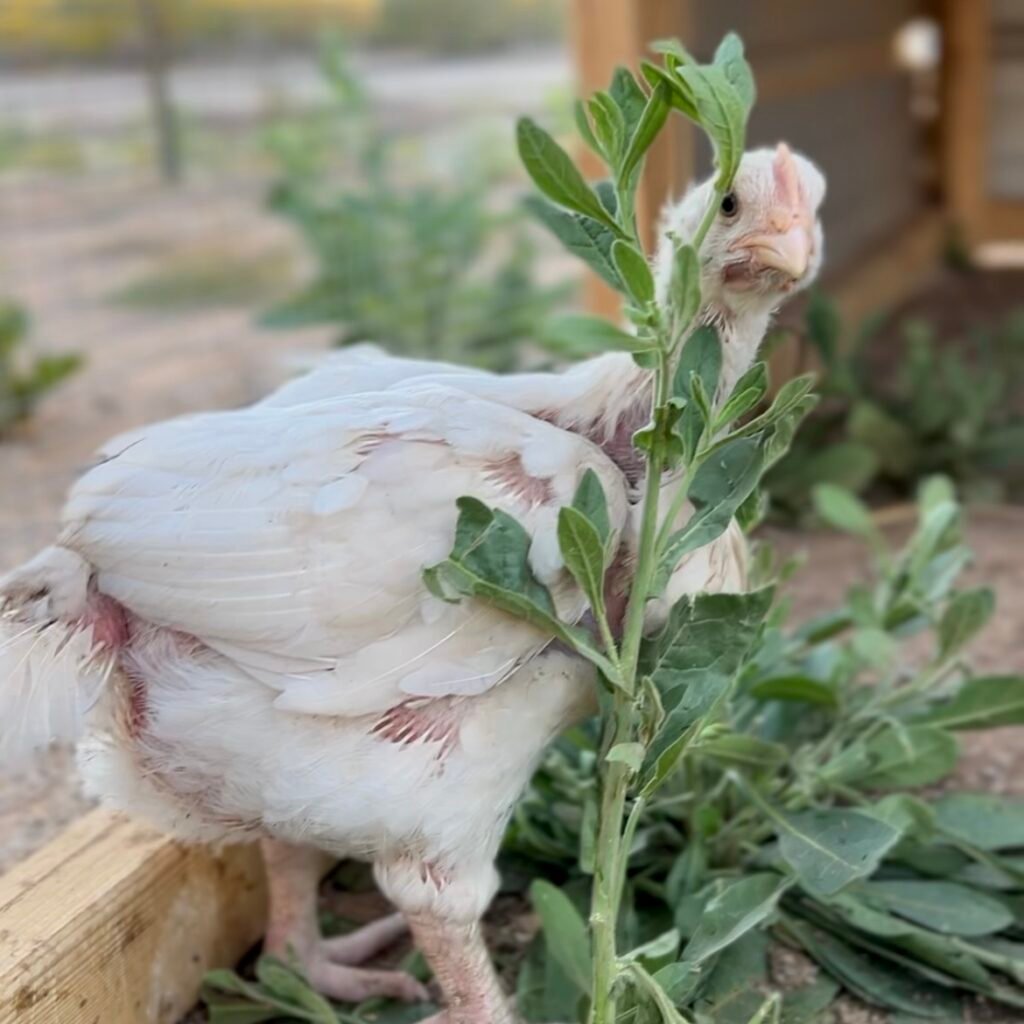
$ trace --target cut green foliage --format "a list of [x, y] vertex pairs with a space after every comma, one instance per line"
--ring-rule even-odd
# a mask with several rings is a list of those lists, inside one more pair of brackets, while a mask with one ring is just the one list
[[[489, 201], [488, 176], [460, 163], [454, 185], [431, 181], [413, 185], [401, 180], [403, 161], [373, 120], [362, 89], [337, 47], [325, 51], [324, 68], [332, 90], [332, 105], [301, 124], [290, 118], [272, 128], [269, 143], [282, 171], [270, 197], [271, 208], [294, 223], [316, 259], [316, 274], [311, 284], [264, 315], [263, 324], [287, 329], [316, 324], [336, 324], [339, 345], [372, 340], [399, 354], [466, 362], [495, 369], [511, 369], [519, 358], [517, 343], [537, 338], [542, 320], [568, 296], [563, 286], [541, 287], [534, 279], [535, 250], [528, 233], [528, 220], [517, 207], [500, 211]], [[573, 221], [561, 229], [574, 233], [572, 244], [583, 249], [592, 244], [587, 224]], [[600, 205], [595, 197], [587, 208], [598, 214]]]
[[9, 427], [29, 416], [34, 406], [45, 394], [63, 381], [81, 366], [81, 358], [73, 354], [28, 356], [24, 349], [29, 323], [26, 314], [14, 304], [0, 302], [0, 435]]
[[[732, 595], [702, 596], [677, 609], [646, 649], [640, 668], [658, 689], [660, 716], [650, 750], [664, 749], [661, 773], [633, 827], [627, 874], [634, 896], [627, 912], [633, 942], [659, 934], [672, 921], [684, 938], [675, 961], [651, 973], [686, 1019], [717, 1024], [751, 1024], [772, 992], [764, 958], [769, 936], [799, 946], [823, 971], [819, 986], [781, 996], [780, 1020], [817, 1021], [839, 988], [905, 1019], [959, 1020], [961, 998], [981, 994], [1015, 1009], [1024, 1003], [1024, 803], [1001, 797], [953, 792], [930, 800], [904, 791], [946, 777], [959, 756], [954, 731], [1022, 722], [1023, 679], [1008, 675], [971, 677], [960, 660], [960, 642], [989, 611], [980, 591], [955, 591], [956, 575], [965, 563], [959, 512], [948, 484], [932, 479], [921, 490], [918, 529], [902, 550], [890, 550], [870, 531], [851, 496], [834, 491], [835, 519], [869, 540], [877, 569], [873, 584], [853, 587], [842, 605], [799, 627], [786, 626], [783, 613]], [[597, 784], [597, 733], [580, 728], [556, 744], [509, 831], [506, 855], [571, 880], [578, 875], [576, 827], [553, 809], [582, 802]], [[931, 659], [910, 671], [901, 651], [924, 632], [932, 635]], [[859, 653], [866, 628], [892, 651], [884, 668]], [[953, 619], [971, 624], [952, 645], [939, 639]], [[750, 921], [750, 930], [732, 933], [736, 921]]]
[[817, 292], [807, 308], [804, 333], [820, 360], [822, 404], [797, 433], [790, 450], [765, 480], [777, 510], [791, 517], [802, 517], [810, 506], [809, 497], [816, 485], [829, 483], [882, 498], [907, 497], [921, 479], [938, 472], [952, 479], [967, 496], [980, 498], [1019, 497], [1024, 491], [1024, 421], [1018, 397], [1024, 392], [1024, 315], [1018, 311], [996, 330], [976, 331], [963, 341], [940, 340], [929, 324], [913, 319], [903, 324], [904, 338], [895, 370], [881, 368], [873, 347], [880, 318], [873, 319], [851, 338], [846, 338], [835, 304]]

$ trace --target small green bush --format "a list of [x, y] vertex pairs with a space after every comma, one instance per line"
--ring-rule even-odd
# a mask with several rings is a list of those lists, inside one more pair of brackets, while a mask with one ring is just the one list
[[[516, 364], [518, 342], [536, 337], [540, 323], [567, 294], [564, 286], [542, 287], [534, 280], [535, 248], [527, 233], [527, 217], [518, 209], [496, 212], [489, 202], [486, 176], [465, 170], [454, 182], [415, 184], [398, 181], [402, 160], [373, 121], [362, 88], [350, 71], [336, 46], [325, 52], [324, 69], [334, 91], [331, 109], [301, 120], [281, 119], [268, 138], [283, 174], [270, 195], [271, 208], [294, 222], [312, 251], [318, 269], [311, 285], [264, 316], [264, 325], [286, 328], [333, 322], [339, 326], [338, 345], [373, 340], [398, 353], [465, 362], [504, 370]], [[340, 187], [334, 183], [340, 176], [351, 180]]]
[[29, 415], [36, 402], [46, 393], [79, 368], [81, 360], [77, 354], [43, 355], [26, 362], [20, 350], [28, 330], [28, 318], [22, 309], [13, 303], [0, 303], [0, 433]]
[[881, 372], [871, 354], [879, 321], [868, 322], [855, 339], [843, 339], [843, 327], [834, 304], [820, 293], [813, 295], [806, 316], [806, 334], [823, 366], [820, 406], [803, 422], [790, 450], [765, 479], [776, 509], [797, 517], [810, 508], [810, 491], [818, 483], [834, 483], [876, 496], [902, 498], [912, 494], [918, 481], [936, 472], [952, 478], [966, 497], [992, 499], [1019, 497], [1024, 483], [1024, 419], [1020, 404], [1024, 391], [1024, 311], [1011, 316], [996, 330], [980, 330], [956, 344], [942, 343], [931, 325], [920, 318], [909, 319], [902, 325], [905, 347], [895, 372]]

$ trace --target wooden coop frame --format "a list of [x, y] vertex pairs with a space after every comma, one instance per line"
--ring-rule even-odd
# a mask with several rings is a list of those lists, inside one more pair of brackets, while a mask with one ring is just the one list
[[993, 194], [991, 172], [994, 159], [991, 142], [996, 127], [992, 100], [996, 85], [997, 47], [1000, 36], [1015, 37], [1017, 61], [1024, 66], [1024, 17], [1005, 27], [999, 23], [1000, 5], [992, 0], [944, 0], [941, 9], [946, 49], [943, 65], [944, 104], [947, 114], [943, 134], [944, 187], [951, 217], [968, 246], [1024, 240], [1024, 188], [1020, 199], [1001, 198]]
[[[237, 846], [218, 853], [184, 847], [143, 826], [98, 810], [72, 825], [63, 835], [0, 878], [0, 1022], [15, 1024], [174, 1024], [194, 1003], [207, 969], [232, 964], [263, 934], [266, 891], [257, 849]], [[947, 113], [941, 157], [942, 181], [948, 209], [972, 241], [1024, 236], [1024, 205], [993, 201], [986, 193], [984, 172], [991, 0], [933, 0], [921, 6], [942, 16], [947, 43], [944, 79]], [[605, 86], [616, 64], [637, 65], [652, 39], [675, 35], [689, 39], [699, 0], [573, 0], [573, 39], [582, 93]], [[872, 255], [832, 284], [842, 310], [851, 318], [903, 297], [935, 267], [945, 226], [945, 210], [934, 201], [925, 205]], [[762, 98], [791, 96], [879, 76], [891, 65], [891, 53], [877, 39], [839, 44], [825, 52], [811, 48], [799, 61], [754, 61]], [[662, 202], [692, 178], [698, 160], [694, 141], [678, 118], [649, 156], [639, 207], [645, 237], [649, 243]], [[618, 310], [618, 298], [597, 280], [589, 281], [588, 305], [605, 313]], [[788, 9], [799, 6], [798, 0], [780, 0]]]

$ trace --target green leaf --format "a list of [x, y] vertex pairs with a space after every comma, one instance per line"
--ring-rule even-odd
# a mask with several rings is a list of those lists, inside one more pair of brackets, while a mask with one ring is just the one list
[[752, 108], [756, 99], [756, 88], [752, 72], [744, 54], [744, 46], [739, 36], [731, 32], [725, 36], [714, 54], [713, 63], [721, 68], [748, 112]]
[[[709, 324], [695, 330], [687, 339], [682, 349], [674, 376], [672, 394], [688, 401], [693, 397], [691, 388], [693, 375], [697, 376], [702, 382], [707, 393], [712, 395], [716, 392], [722, 361], [721, 344], [716, 330]], [[680, 255], [687, 248], [693, 254], [692, 247], [681, 247], [677, 252], [677, 261], [684, 258]]]
[[872, 540], [878, 540], [880, 535], [867, 506], [848, 490], [836, 484], [822, 483], [813, 488], [813, 498], [816, 511], [823, 520], [836, 529]]
[[621, 110], [608, 93], [597, 92], [589, 99], [587, 106], [594, 132], [600, 144], [601, 150], [609, 163], [616, 164], [620, 158], [626, 139], [626, 124]]
[[768, 377], [766, 363], [758, 361], [737, 382], [732, 393], [717, 414], [715, 420], [716, 429], [726, 426], [753, 408], [762, 400], [768, 389]]
[[955, 730], [989, 729], [1001, 726], [1024, 725], [1024, 676], [988, 676], [971, 679], [964, 683], [952, 699], [935, 707], [917, 721]]
[[522, 200], [525, 206], [573, 255], [582, 260], [607, 283], [619, 291], [624, 291], [625, 287], [616, 269], [611, 256], [611, 248], [617, 236], [605, 226], [594, 219], [564, 210], [537, 196], [530, 196]]
[[913, 725], [906, 727], [889, 726], [865, 743], [865, 750], [870, 768], [866, 774], [856, 778], [857, 783], [868, 788], [911, 787], [930, 785], [940, 781], [955, 769], [959, 753], [958, 745], [954, 737], [934, 726]]
[[641, 62], [641, 70], [644, 77], [652, 87], [656, 88], [660, 85], [665, 87], [668, 101], [671, 107], [680, 111], [688, 118], [693, 121], [697, 121], [698, 113], [689, 89], [672, 71], [646, 60]]
[[614, 667], [595, 647], [588, 632], [559, 621], [549, 590], [534, 577], [529, 563], [530, 535], [514, 518], [497, 509], [493, 510], [475, 498], [464, 496], [456, 502], [459, 512], [452, 552], [446, 560], [423, 571], [424, 581], [431, 593], [447, 602], [470, 596], [477, 597], [540, 628], [563, 641], [597, 665], [610, 681], [618, 678]]
[[745, 594], [703, 594], [683, 597], [674, 605], [663, 628], [653, 635], [645, 638], [641, 648], [639, 673], [651, 679], [661, 696], [666, 715], [664, 722], [649, 747], [643, 786], [645, 792], [653, 791], [671, 772], [689, 741], [688, 731], [725, 698], [759, 631], [772, 601], [772, 590], [768, 588]]
[[654, 281], [646, 259], [632, 244], [618, 239], [612, 247], [612, 258], [619, 276], [624, 283], [631, 299], [638, 305], [645, 305], [654, 299]]
[[794, 920], [786, 920], [786, 930], [795, 936], [808, 954], [856, 996], [868, 1003], [888, 1009], [906, 1012], [919, 1017], [948, 1019], [950, 1000], [941, 989], [916, 979], [905, 970], [852, 949], [839, 939], [821, 930]]
[[780, 897], [792, 882], [776, 874], [761, 873], [749, 875], [729, 884], [706, 905], [696, 930], [684, 949], [682, 960], [696, 968], [753, 929], [758, 927], [774, 913]]
[[337, 1018], [333, 1009], [326, 999], [313, 989], [306, 980], [272, 957], [264, 956], [257, 961], [256, 974], [258, 981], [275, 997], [302, 1009], [308, 1014], [305, 1019], [321, 1024], [336, 1024]]
[[[767, 981], [767, 961], [769, 940], [765, 930], [754, 930], [748, 932], [723, 950], [712, 965], [705, 985], [701, 988], [696, 1005], [698, 1020], [724, 1024], [747, 1024], [762, 1000]], [[692, 975], [687, 971], [686, 977], [692, 985]], [[685, 991], [680, 980], [677, 984], [681, 991]], [[682, 964], [672, 965], [682, 969]]]
[[655, 1005], [663, 1024], [688, 1024], [687, 1020], [677, 1011], [673, 1003], [662, 987], [640, 963], [632, 962], [626, 965], [625, 972], [639, 991], [643, 992]]
[[541, 920], [549, 955], [556, 959], [570, 980], [582, 994], [589, 994], [591, 982], [591, 964], [590, 941], [586, 925], [573, 904], [562, 891], [547, 881], [538, 879], [530, 886], [530, 900]]
[[866, 882], [861, 889], [864, 898], [890, 912], [941, 934], [967, 936], [989, 935], [1002, 930], [1014, 922], [1013, 914], [998, 900], [979, 891], [953, 882], [909, 879]]
[[595, 135], [584, 103], [577, 98], [573, 105], [573, 112], [575, 124], [582, 138], [593, 151], [600, 156], [604, 155], [602, 148]]
[[642, 744], [638, 742], [624, 742], [614, 745], [605, 757], [608, 762], [619, 762], [627, 765], [635, 775], [641, 768], [645, 752]]
[[986, 851], [1024, 847], [1024, 801], [991, 795], [967, 793], [954, 793], [939, 798], [933, 803], [938, 828], [943, 832], [973, 846]]
[[986, 587], [957, 593], [945, 610], [939, 624], [940, 657], [946, 657], [960, 649], [970, 641], [983, 627], [989, 620], [994, 610], [995, 602], [993, 592]]
[[841, 809], [830, 809], [788, 813], [776, 811], [770, 815], [779, 837], [779, 851], [803, 887], [815, 894], [827, 896], [837, 893], [848, 885], [873, 873], [885, 855], [900, 839], [900, 832], [892, 826], [856, 811]]
[[751, 771], [768, 770], [779, 767], [789, 759], [789, 752], [786, 747], [749, 735], [734, 733], [721, 735], [707, 741], [703, 741], [695, 748], [697, 753], [727, 765], [736, 765]]
[[521, 161], [538, 189], [554, 202], [591, 218], [605, 225], [617, 234], [619, 230], [568, 155], [553, 138], [530, 118], [521, 118], [517, 123], [517, 145]]
[[630, 70], [622, 66], [618, 66], [613, 73], [609, 93], [622, 113], [627, 130], [631, 134], [643, 115], [647, 101], [647, 97]]
[[585, 357], [610, 351], [643, 352], [654, 351], [653, 343], [623, 331], [602, 318], [578, 314], [566, 314], [549, 319], [543, 326], [542, 339], [546, 345], [556, 351], [575, 357]]
[[670, 108], [670, 89], [666, 84], [658, 82], [647, 101], [642, 115], [630, 139], [618, 173], [619, 180], [627, 189], [634, 186], [635, 176], [640, 169], [644, 157], [666, 121]]
[[695, 509], [687, 523], [670, 536], [659, 565], [655, 581], [655, 592], [661, 592], [667, 584], [682, 557], [718, 538], [726, 530], [739, 507], [754, 490], [759, 480], [764, 460], [762, 449], [755, 440], [741, 437], [727, 440], [717, 447], [699, 466], [690, 484], [688, 497]]
[[760, 700], [801, 701], [835, 709], [838, 705], [837, 696], [832, 687], [809, 676], [795, 675], [787, 675], [763, 679], [754, 684], [749, 691], [750, 695]]
[[599, 478], [593, 470], [588, 468], [582, 477], [573, 498], [572, 507], [580, 513], [593, 525], [604, 545], [610, 540], [611, 530], [606, 496]]
[[592, 609], [599, 614], [603, 614], [604, 598], [605, 547], [597, 530], [582, 513], [572, 507], [564, 507], [559, 510], [557, 532], [559, 547], [566, 566], [585, 593]]
[[780, 1024], [824, 1024], [828, 1017], [822, 1016], [834, 1000], [840, 987], [829, 978], [820, 974], [814, 981], [804, 987], [784, 993]]
[[716, 184], [717, 189], [725, 189], [730, 186], [743, 154], [748, 110], [721, 67], [686, 65], [678, 69], [677, 74], [690, 91], [697, 110], [700, 123], [711, 139], [715, 153], [716, 166], [719, 172]]
[[[721, 362], [721, 349], [717, 334], [712, 327], [697, 329], [686, 342], [676, 371], [674, 393], [685, 396], [689, 391], [690, 372], [696, 372], [704, 381], [706, 390], [713, 394], [717, 384]], [[696, 315], [700, 307], [701, 297], [700, 262], [695, 247], [684, 243], [675, 250], [671, 283], [670, 302], [678, 329], [685, 329]]]

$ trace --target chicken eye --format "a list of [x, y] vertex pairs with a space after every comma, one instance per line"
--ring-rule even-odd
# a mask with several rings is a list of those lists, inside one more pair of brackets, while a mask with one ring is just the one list
[[739, 210], [739, 204], [735, 193], [730, 192], [723, 197], [720, 207], [720, 211], [723, 216], [730, 219], [736, 216]]

